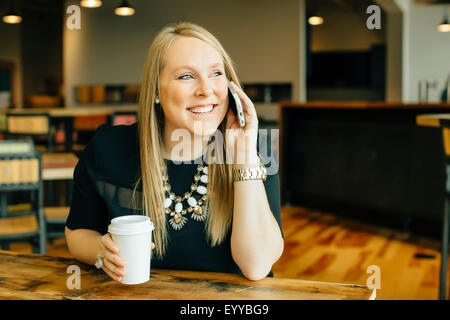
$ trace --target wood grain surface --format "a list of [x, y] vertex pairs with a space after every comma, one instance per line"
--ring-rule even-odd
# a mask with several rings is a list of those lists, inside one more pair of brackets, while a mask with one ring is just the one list
[[[378, 300], [438, 300], [439, 271], [441, 256], [440, 240], [432, 239], [396, 230], [383, 226], [366, 223], [327, 212], [298, 207], [282, 207], [282, 226], [285, 239], [285, 245], [283, 255], [272, 267], [275, 277], [366, 285], [371, 274], [367, 272], [369, 266], [375, 265], [380, 268], [381, 288], [375, 292]], [[450, 271], [450, 258], [448, 264]]]
[[[116, 282], [102, 271], [73, 259], [27, 254], [0, 250], [0, 299], [100, 299], [104, 300], [150, 299], [173, 300], [171, 299], [204, 300], [301, 300], [366, 300], [374, 297], [373, 292], [364, 286], [293, 279], [273, 278], [268, 278], [258, 281], [250, 281], [239, 275], [203, 272], [151, 269], [151, 280], [143, 284], [130, 286]], [[71, 279], [72, 273], [67, 273], [67, 268], [72, 265], [80, 267], [80, 289], [69, 290], [67, 285]]]
[[[368, 277], [367, 268], [371, 265], [378, 265], [381, 270], [381, 289], [376, 291], [377, 300], [436, 300], [438, 296], [440, 258], [440, 248], [441, 244], [439, 240], [420, 237], [384, 227], [371, 225], [329, 213], [303, 208], [281, 207], [282, 226], [285, 238], [285, 248], [282, 256], [274, 265], [272, 269], [275, 278], [282, 278], [366, 285]], [[63, 236], [48, 244], [47, 254], [51, 256], [73, 258], [68, 249]], [[11, 243], [11, 250], [24, 253], [32, 253], [32, 246], [27, 243]], [[10, 206], [10, 211], [26, 211], [27, 206]], [[448, 264], [450, 273], [450, 258]]]
[[49, 115], [54, 118], [75, 117], [82, 117], [103, 116], [112, 114], [116, 112], [137, 112], [137, 106], [119, 106], [97, 107], [94, 106], [90, 107], [80, 107], [58, 108], [29, 108], [25, 109], [21, 108], [2, 110], [0, 110], [0, 114], [8, 113], [21, 114], [28, 114], [45, 113]]

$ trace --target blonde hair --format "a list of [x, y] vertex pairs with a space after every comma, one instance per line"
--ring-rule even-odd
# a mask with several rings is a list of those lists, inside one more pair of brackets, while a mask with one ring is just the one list
[[[154, 224], [153, 239], [157, 256], [161, 258], [164, 255], [168, 239], [164, 202], [163, 176], [167, 171], [162, 152], [162, 135], [164, 123], [164, 118], [161, 108], [155, 105], [155, 100], [158, 89], [159, 75], [163, 68], [163, 56], [170, 45], [176, 38], [181, 36], [198, 38], [215, 48], [222, 58], [227, 78], [231, 80], [240, 86], [232, 61], [218, 40], [204, 28], [192, 23], [182, 22], [164, 27], [155, 37], [148, 52], [143, 73], [139, 99], [138, 122], [138, 129], [140, 152], [141, 175], [134, 188], [133, 200], [138, 184], [142, 183], [141, 207], [145, 215], [149, 216]], [[212, 247], [220, 244], [224, 239], [231, 225], [233, 211], [234, 193], [231, 164], [223, 160], [219, 163], [209, 161], [208, 176], [208, 191], [206, 204], [209, 208], [208, 216], [205, 225], [208, 240]], [[225, 136], [226, 117], [219, 126], [223, 137]], [[225, 140], [223, 144], [223, 153], [226, 157]]]

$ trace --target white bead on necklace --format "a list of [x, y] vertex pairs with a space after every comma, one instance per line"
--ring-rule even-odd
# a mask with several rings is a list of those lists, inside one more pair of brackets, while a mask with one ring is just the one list
[[208, 213], [208, 207], [206, 203], [207, 197], [208, 169], [207, 165], [203, 163], [197, 166], [197, 171], [194, 176], [194, 181], [191, 185], [189, 191], [185, 192], [183, 196], [177, 196], [171, 191], [171, 187], [168, 181], [168, 175], [163, 173], [165, 198], [164, 203], [165, 213], [171, 217], [169, 223], [174, 230], [179, 230], [187, 223], [188, 219], [185, 217], [186, 213], [192, 213], [191, 218], [197, 221], [205, 221]]

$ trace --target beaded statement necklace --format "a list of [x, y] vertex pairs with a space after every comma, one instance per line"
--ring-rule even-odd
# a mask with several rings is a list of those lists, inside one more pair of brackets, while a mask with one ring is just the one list
[[192, 213], [190, 218], [199, 221], [205, 221], [208, 213], [208, 208], [206, 204], [207, 194], [208, 172], [208, 167], [203, 162], [197, 166], [197, 171], [194, 176], [194, 181], [191, 185], [189, 191], [185, 192], [183, 196], [178, 196], [171, 192], [171, 187], [168, 181], [168, 174], [163, 174], [165, 198], [164, 203], [165, 213], [172, 218], [170, 218], [169, 223], [174, 230], [179, 230], [186, 224], [188, 220], [185, 216], [188, 213]]

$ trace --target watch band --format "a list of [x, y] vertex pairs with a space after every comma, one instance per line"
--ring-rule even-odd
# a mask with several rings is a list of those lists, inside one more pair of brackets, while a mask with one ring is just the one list
[[266, 181], [267, 177], [267, 171], [264, 165], [265, 164], [260, 164], [256, 167], [243, 169], [233, 169], [233, 181], [237, 181], [256, 180], [261, 180]]

